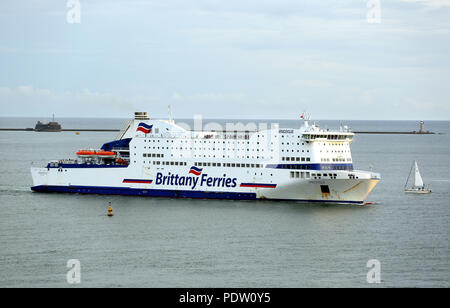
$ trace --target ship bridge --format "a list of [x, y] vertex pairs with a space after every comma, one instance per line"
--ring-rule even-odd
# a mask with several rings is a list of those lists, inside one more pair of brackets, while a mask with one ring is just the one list
[[348, 127], [346, 126], [341, 127], [339, 131], [333, 131], [322, 129], [318, 125], [314, 124], [310, 126], [306, 120], [305, 123], [301, 130], [303, 139], [308, 142], [319, 141], [325, 141], [336, 142], [343, 141], [352, 142], [354, 135], [354, 133], [350, 131]]
[[354, 134], [355, 133], [350, 133], [328, 132], [324, 131], [322, 132], [306, 132], [302, 134], [303, 139], [306, 141], [311, 141], [309, 142], [316, 141], [346, 141], [350, 142], [353, 140]]

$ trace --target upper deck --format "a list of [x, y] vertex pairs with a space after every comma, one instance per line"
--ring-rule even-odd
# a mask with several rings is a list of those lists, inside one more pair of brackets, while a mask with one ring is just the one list
[[[216, 163], [222, 166], [236, 165], [245, 166], [256, 166], [279, 169], [332, 170], [353, 170], [353, 165], [350, 148], [354, 134], [345, 127], [334, 131], [320, 128], [316, 123], [310, 125], [306, 119], [299, 128], [280, 129], [278, 125], [273, 125], [269, 128], [257, 130], [189, 130], [177, 124], [172, 120], [152, 120], [144, 113], [138, 113], [134, 120], [130, 120], [121, 131], [118, 140], [105, 143], [100, 150], [109, 151], [116, 153], [110, 158], [104, 158], [98, 155], [83, 157], [78, 157], [77, 163], [69, 164], [89, 167], [100, 166], [122, 167], [130, 165], [143, 166], [150, 164], [161, 165], [169, 165], [209, 163]], [[50, 167], [61, 167], [58, 163]]]

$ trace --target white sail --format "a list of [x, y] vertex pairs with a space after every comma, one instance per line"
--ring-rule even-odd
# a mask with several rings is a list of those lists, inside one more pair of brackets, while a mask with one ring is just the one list
[[422, 178], [420, 174], [418, 166], [416, 160], [415, 162], [415, 173], [414, 186], [417, 187], [423, 187], [424, 185]]

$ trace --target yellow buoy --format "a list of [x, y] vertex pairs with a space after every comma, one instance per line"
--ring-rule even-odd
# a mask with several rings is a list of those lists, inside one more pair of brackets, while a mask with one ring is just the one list
[[80, 135], [80, 132], [76, 132], [76, 135]]
[[108, 208], [107, 216], [111, 217], [114, 216], [113, 210], [111, 204]]

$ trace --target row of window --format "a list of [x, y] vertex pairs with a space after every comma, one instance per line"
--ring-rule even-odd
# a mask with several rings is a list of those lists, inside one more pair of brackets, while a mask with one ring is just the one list
[[[256, 164], [234, 163], [220, 163], [200, 162], [195, 162], [194, 165], [198, 167], [227, 167], [248, 168], [263, 168], [263, 164]], [[170, 161], [153, 161], [153, 165], [160, 165], [181, 166], [186, 166], [187, 164], [186, 162]]]
[[[214, 148], [210, 148], [204, 147], [206, 148], [184, 148], [184, 150], [206, 151], [229, 151], [245, 151], [250, 152], [250, 150], [254, 152], [256, 150], [258, 153], [259, 151], [263, 152], [266, 150], [264, 149], [255, 148], [251, 149], [247, 148], [248, 149], [241, 148], [243, 149], [237, 148], [217, 148], [219, 149]], [[180, 148], [176, 147], [177, 148], [172, 148], [172, 150], [183, 150], [183, 148], [181, 146]], [[273, 148], [271, 151], [273, 152]]]
[[353, 170], [353, 167], [351, 165], [347, 166], [346, 165], [342, 166], [335, 166], [325, 165], [321, 165], [322, 169], [327, 170], [351, 170], [349, 171]]
[[258, 164], [238, 163], [219, 163], [201, 162], [195, 162], [194, 165], [200, 167], [204, 166], [204, 167], [208, 166], [208, 167], [212, 166], [213, 167], [228, 167], [247, 168], [263, 168], [263, 164]]
[[331, 158], [333, 159], [327, 158], [321, 158], [321, 162], [347, 162], [345, 161], [350, 162], [353, 160], [350, 158], [346, 158], [348, 159], [342, 158]]
[[317, 143], [318, 146], [322, 145], [328, 147], [334, 147], [338, 146], [340, 147], [344, 147], [348, 146], [348, 143], [340, 143], [325, 142], [325, 143], [321, 144], [323, 143]]
[[[254, 152], [256, 150], [258, 153], [259, 151], [264, 152], [265, 150], [264, 148], [252, 148], [254, 149], [246, 148], [211, 148], [207, 147], [203, 148], [199, 147], [200, 148], [193, 147], [195, 148], [189, 147], [184, 148], [182, 147], [172, 147], [171, 150], [182, 150], [187, 151], [185, 150], [204, 151], [225, 151], [229, 152], [234, 151], [245, 151], [250, 152], [250, 150]], [[163, 147], [148, 147], [148, 149], [158, 150], [161, 148], [162, 150], [166, 149]], [[145, 147], [144, 145], [144, 149], [147, 149], [146, 145]], [[271, 149], [270, 151], [272, 152], [275, 150]], [[169, 147], [165, 148], [169, 150]], [[267, 149], [268, 152], [270, 150], [268, 149]]]
[[[306, 164], [305, 165], [297, 164], [280, 164], [282, 165], [278, 165], [278, 168], [284, 169], [311, 170], [311, 166]], [[352, 166], [330, 166], [324, 165], [320, 167], [324, 170], [353, 170]]]
[[290, 178], [305, 179], [309, 179], [310, 177], [310, 173], [308, 172], [301, 172], [295, 171], [297, 172], [291, 171], [290, 174]]
[[144, 152], [143, 157], [153, 157], [160, 158], [164, 157], [164, 154], [154, 153], [145, 153]]
[[169, 161], [153, 161], [153, 165], [163, 165], [180, 166], [185, 166], [188, 164], [185, 162]]
[[310, 157], [282, 157], [282, 161], [300, 161], [305, 162], [305, 161], [309, 162], [310, 161]]
[[[295, 152], [295, 150], [294, 149], [290, 150], [286, 149], [285, 151], [283, 148], [281, 152], [287, 152], [292, 151], [290, 152]], [[299, 150], [296, 150], [298, 154], [301, 151]], [[308, 153], [311, 151], [307, 150], [306, 149], [306, 153]], [[305, 150], [302, 150], [301, 152], [304, 153], [305, 153]]]
[[335, 179], [337, 178], [337, 174], [327, 173], [314, 173], [310, 174], [309, 172], [305, 172], [291, 171], [290, 174], [290, 178], [305, 179], [310, 179], [308, 178], [316, 179], [320, 179], [324, 178], [331, 179]]
[[[253, 156], [247, 155], [249, 156], [239, 155], [209, 155], [199, 155], [193, 154], [195, 155], [187, 155], [184, 157], [204, 158], [235, 158], [260, 159], [265, 159], [270, 157], [262, 156]], [[143, 157], [147, 157], [149, 158], [151, 157], [160, 158], [164, 157], [164, 154], [143, 154]], [[183, 154], [179, 153], [178, 157], [183, 157]], [[171, 157], [174, 157], [174, 154], [171, 154]], [[271, 156], [270, 159], [273, 159], [273, 156]], [[136, 156], [136, 153], [133, 154]]]
[[[193, 155], [194, 158], [231, 158], [246, 158], [251, 159], [249, 158], [256, 159], [264, 159], [267, 157], [263, 156], [240, 156], [238, 155], [230, 157], [230, 155], [224, 156], [226, 155], [222, 155], [222, 157], [218, 156], [220, 155]], [[273, 159], [273, 157], [270, 157], [270, 159]], [[181, 157], [184, 155], [180, 154]]]
[[[330, 150], [332, 151], [326, 150], [326, 152], [327, 153], [350, 153], [350, 151], [348, 150]], [[325, 152], [325, 151], [321, 150], [320, 149], [321, 154], [323, 152]]]
[[311, 169], [310, 165], [293, 165], [287, 164], [284, 164], [280, 165], [280, 168], [283, 169], [298, 169], [309, 170]]
[[[291, 145], [295, 145], [293, 141]], [[289, 142], [287, 142], [286, 145], [289, 145]], [[300, 144], [301, 143], [297, 143], [298, 147]], [[282, 145], [284, 145], [284, 142], [282, 142]], [[304, 144], [305, 143], [302, 143], [302, 147]], [[272, 144], [273, 144], [273, 143], [272, 142]]]
[[[198, 139], [231, 139], [243, 139], [248, 140], [250, 139], [250, 135], [246, 134], [245, 135], [241, 134], [236, 134], [232, 135], [226, 134], [228, 135], [206, 135], [199, 137], [198, 136], [190, 137], [182, 136], [182, 138], [186, 140], [187, 139], [188, 140], [184, 142], [190, 142], [192, 141], [197, 142]], [[167, 138], [153, 137], [146, 137], [143, 142], [155, 142], [159, 142], [161, 141], [157, 139], [166, 139], [166, 142], [173, 142], [173, 140], [167, 140]], [[301, 136], [287, 136], [281, 135], [282, 138], [286, 137], [287, 138], [301, 138]], [[257, 135], [257, 138], [267, 138], [268, 135]], [[279, 137], [277, 135], [273, 135], [274, 139], [275, 138]], [[206, 140], [202, 142], [206, 143]], [[198, 141], [201, 142], [203, 141]]]
[[305, 134], [302, 136], [306, 139], [322, 139], [335, 140], [339, 140], [352, 139], [352, 136], [350, 135], [317, 135], [309, 134]]
[[[304, 134], [303, 136], [295, 135], [286, 135], [286, 136], [282, 134], [281, 137], [284, 138], [299, 138], [303, 137], [305, 139], [317, 139], [340, 140], [351, 139], [354, 137], [350, 135], [326, 135]], [[250, 140], [250, 134], [239, 134], [235, 133], [232, 135], [229, 134], [225, 135], [218, 135], [220, 134], [212, 135], [204, 135], [203, 138], [206, 139], [241, 139]], [[154, 138], [150, 137], [144, 138], [144, 142], [151, 141], [156, 142], [154, 141], [160, 142], [158, 137]], [[191, 141], [194, 140], [195, 141], [198, 137], [192, 137], [188, 138], [185, 138]], [[267, 135], [257, 135], [258, 138], [267, 138]], [[155, 127], [155, 133], [158, 134], [159, 130]], [[277, 135], [273, 135], [274, 138], [278, 137]], [[151, 138], [153, 140], [147, 140]], [[167, 139], [166, 142], [170, 142]], [[164, 137], [160, 139], [165, 139]], [[172, 142], [174, 140], [169, 140]]]
[[312, 175], [311, 173], [311, 177], [314, 179], [321, 179], [322, 177], [324, 178], [335, 179], [337, 178], [337, 174], [327, 173], [316, 173], [318, 174], [313, 173]]
[[[329, 146], [334, 147], [336, 146], [345, 147], [347, 146], [348, 148], [348, 143], [333, 143], [325, 142], [327, 143], [323, 143], [323, 146], [327, 147]], [[322, 145], [321, 143], [318, 143], [319, 146]]]
[[[212, 144], [220, 144], [220, 143], [224, 144], [228, 143], [229, 144], [235, 144], [235, 142], [217, 141], [198, 141], [198, 142], [194, 139], [195, 140], [187, 140], [177, 139], [177, 143], [199, 143], [201, 144], [202, 143], [207, 144], [205, 143]], [[149, 144], [151, 142], [155, 143], [160, 143], [160, 140], [156, 139], [157, 140], [148, 140]], [[238, 140], [237, 144], [248, 144], [249, 146], [250, 142], [249, 141], [245, 142], [246, 141], [239, 142]], [[172, 143], [175, 141], [173, 140], [166, 140], [166, 143]], [[260, 142], [256, 142], [256, 144], [260, 144]], [[144, 142], [147, 142], [147, 140], [144, 140]], [[273, 143], [274, 142], [270, 143], [273, 144]]]
[[[200, 144], [202, 143], [207, 144], [205, 143], [212, 144], [231, 144], [233, 145], [238, 144], [249, 145], [252, 143], [248, 141], [247, 142], [243, 141], [244, 142], [233, 142], [227, 141], [229, 142], [223, 141], [202, 141], [196, 141], [192, 142], [192, 140], [189, 141], [177, 140], [177, 143], [183, 143], [190, 144], [194, 143], [195, 144], [199, 143]], [[156, 143], [154, 142], [160, 143], [160, 140], [149, 140], [149, 144], [151, 142]], [[290, 142], [292, 143], [287, 142], [286, 145], [295, 145], [295, 144], [295, 142]], [[166, 140], [166, 143], [172, 143], [175, 141], [173, 140]], [[300, 147], [300, 142], [297, 142], [296, 145]], [[255, 142], [256, 146], [260, 144], [260, 142]], [[304, 141], [301, 145], [303, 146], [305, 145]], [[284, 141], [280, 144], [285, 145]], [[273, 145], [273, 141], [269, 144]], [[147, 142], [147, 140], [144, 140], [144, 142]]]

